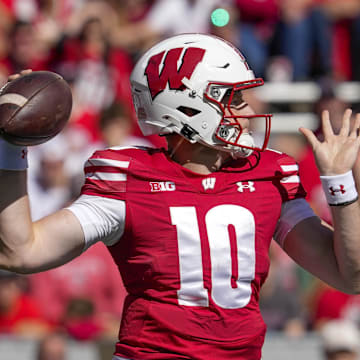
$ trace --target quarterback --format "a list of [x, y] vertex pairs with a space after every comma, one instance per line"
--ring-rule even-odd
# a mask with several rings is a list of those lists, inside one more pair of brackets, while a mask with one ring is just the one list
[[296, 162], [285, 154], [268, 149], [271, 120], [270, 114], [256, 114], [242, 96], [247, 89], [263, 85], [263, 79], [255, 77], [241, 53], [232, 45], [217, 37], [201, 34], [182, 34], [162, 41], [151, 48], [139, 59], [131, 75], [132, 95], [140, 127], [145, 135], [158, 134], [167, 138], [168, 149], [153, 149], [141, 147], [111, 148], [95, 152], [87, 161], [84, 168], [86, 178], [80, 197], [68, 207], [35, 222], [31, 223], [26, 186], [26, 160], [19, 155], [22, 149], [4, 142], [0, 143], [0, 267], [18, 273], [45, 271], [70, 261], [99, 240], [106, 244], [118, 267], [128, 293], [113, 359], [147, 360], [164, 359], [223, 360], [229, 359], [260, 360], [266, 329], [259, 310], [259, 293], [269, 271], [268, 249], [272, 238], [302, 267], [337, 289], [350, 293], [360, 293], [360, 210], [353, 172], [358, 171], [356, 162], [360, 145], [359, 133], [360, 117], [350, 126], [351, 110], [345, 111], [341, 131], [335, 135], [330, 124], [330, 113], [324, 112], [322, 119], [324, 141], [319, 141], [311, 131], [304, 128], [300, 130], [312, 146], [324, 189], [332, 211], [334, 228], [330, 228], [315, 215], [306, 201]]

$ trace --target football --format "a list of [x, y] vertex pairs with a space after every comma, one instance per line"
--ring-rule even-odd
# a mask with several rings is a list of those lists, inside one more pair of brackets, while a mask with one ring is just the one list
[[12, 144], [30, 146], [40, 144], [45, 142], [57, 135], [65, 126], [70, 116], [72, 107], [72, 94], [71, 89], [67, 82], [58, 74], [48, 71], [34, 71], [13, 80], [4, 85], [0, 92], [0, 136]]

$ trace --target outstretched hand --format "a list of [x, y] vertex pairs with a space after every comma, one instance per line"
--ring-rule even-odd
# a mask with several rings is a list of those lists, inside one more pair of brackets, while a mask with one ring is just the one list
[[347, 109], [343, 116], [341, 129], [338, 134], [334, 134], [330, 120], [330, 116], [327, 110], [323, 111], [322, 116], [322, 130], [324, 135], [324, 139], [322, 142], [318, 140], [314, 133], [310, 130], [305, 128], [300, 128], [299, 130], [305, 137], [311, 146], [314, 154], [317, 166], [321, 175], [334, 175], [346, 173], [352, 169], [358, 156], [358, 154], [360, 147], [360, 136], [359, 132], [360, 124], [360, 114], [357, 114], [352, 128], [350, 126], [350, 122], [352, 114], [352, 109]]

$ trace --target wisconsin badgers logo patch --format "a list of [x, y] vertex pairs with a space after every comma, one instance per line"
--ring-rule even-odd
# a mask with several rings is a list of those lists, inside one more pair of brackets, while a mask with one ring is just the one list
[[[190, 79], [196, 67], [201, 61], [205, 53], [205, 49], [190, 47], [183, 52], [184, 48], [175, 48], [170, 50], [166, 53], [164, 51], [151, 57], [145, 70], [145, 74], [147, 77], [148, 85], [153, 99], [166, 88], [166, 85], [169, 84], [169, 88], [175, 90], [184, 90], [185, 88], [181, 81], [185, 77]], [[179, 60], [182, 53], [183, 53], [180, 66], [178, 67]], [[163, 67], [160, 73], [160, 65], [163, 60]]]

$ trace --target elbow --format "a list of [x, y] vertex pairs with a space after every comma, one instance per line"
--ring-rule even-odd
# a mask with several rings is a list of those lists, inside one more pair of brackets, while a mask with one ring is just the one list
[[37, 272], [36, 268], [31, 262], [29, 263], [28, 259], [24, 257], [20, 256], [17, 257], [17, 258], [13, 260], [7, 270], [18, 274], [25, 275], [33, 274], [33, 273]]
[[360, 295], [360, 287], [359, 285], [357, 286], [349, 287], [344, 291], [346, 294], [353, 295]]
[[9, 259], [6, 263], [1, 264], [1, 270], [19, 274], [28, 274], [31, 272], [27, 268], [23, 261], [21, 261], [21, 258], [17, 258], [13, 259]]
[[3, 270], [19, 274], [29, 274], [33, 272], [30, 267], [28, 261], [27, 257], [26, 257], [24, 252], [15, 252], [11, 251], [6, 254], [7, 255], [2, 254], [2, 256], [0, 268]]

